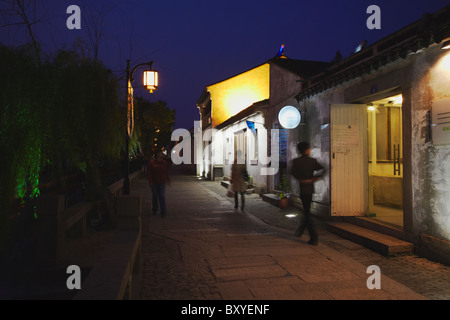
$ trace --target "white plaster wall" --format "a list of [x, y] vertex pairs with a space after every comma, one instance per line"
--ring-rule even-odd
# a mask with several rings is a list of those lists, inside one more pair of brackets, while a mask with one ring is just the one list
[[[221, 139], [217, 139], [213, 148], [222, 149], [223, 151], [224, 176], [229, 177], [231, 176], [231, 166], [234, 160], [234, 134], [239, 131], [245, 129], [249, 130], [246, 121], [253, 121], [255, 124], [255, 129], [257, 129], [260, 135], [264, 129], [264, 118], [262, 114], [258, 113], [220, 130]], [[258, 162], [254, 164], [249, 163], [249, 156], [247, 159], [247, 170], [249, 174], [253, 179], [253, 184], [261, 188], [267, 189], [267, 176], [261, 174], [261, 168], [266, 167], [261, 161], [261, 156], [265, 153], [267, 157], [267, 139], [259, 139], [256, 141], [258, 144]], [[228, 147], [226, 145], [227, 137], [230, 141]], [[226, 156], [228, 152], [230, 155]], [[228, 158], [228, 161], [224, 160]]]

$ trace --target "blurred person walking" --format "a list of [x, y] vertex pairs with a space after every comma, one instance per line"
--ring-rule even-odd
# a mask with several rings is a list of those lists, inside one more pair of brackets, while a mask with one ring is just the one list
[[[301, 237], [305, 229], [307, 227], [310, 238], [307, 244], [318, 245], [318, 235], [313, 223], [310, 210], [314, 191], [314, 183], [322, 177], [325, 171], [324, 167], [315, 159], [310, 157], [311, 148], [308, 142], [300, 142], [298, 145], [298, 149], [301, 154], [301, 156], [293, 160], [293, 163], [291, 171], [292, 176], [300, 182], [300, 197], [304, 210], [304, 214], [301, 219], [298, 227], [295, 232], [296, 236]], [[318, 171], [322, 172], [318, 175], [313, 175]]]
[[155, 215], [160, 208], [161, 216], [165, 216], [166, 212], [165, 192], [166, 188], [166, 183], [170, 185], [169, 166], [168, 162], [164, 159], [164, 155], [162, 151], [158, 151], [156, 156], [150, 159], [147, 167], [148, 179], [152, 192], [152, 214]]
[[238, 198], [238, 193], [242, 194], [241, 195], [241, 211], [244, 211], [245, 203], [245, 193], [247, 189], [246, 180], [245, 182], [246, 167], [245, 163], [243, 164], [238, 163], [238, 159], [241, 159], [242, 152], [239, 150], [233, 164], [231, 168], [231, 178], [230, 182], [232, 185], [232, 189], [234, 193], [235, 209], [237, 209], [239, 205]]

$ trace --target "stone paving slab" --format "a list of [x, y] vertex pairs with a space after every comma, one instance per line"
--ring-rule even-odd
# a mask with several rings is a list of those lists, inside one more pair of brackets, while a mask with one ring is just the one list
[[286, 275], [286, 271], [280, 266], [276, 265], [272, 265], [268, 266], [258, 266], [242, 267], [226, 268], [216, 269], [213, 273], [215, 277], [218, 282], [222, 282], [239, 280], [254, 279], [268, 278], [275, 277], [281, 277]]
[[263, 207], [252, 194], [246, 204], [248, 212], [235, 211], [233, 202], [225, 196], [225, 191], [222, 186], [223, 194], [215, 191], [211, 184], [198, 181], [195, 177], [175, 176], [166, 191], [166, 196], [168, 211], [165, 217], [149, 215], [150, 210], [151, 196], [147, 183], [143, 180], [134, 182], [134, 193], [142, 196], [144, 212], [142, 233], [143, 271], [138, 299], [165, 300], [205, 299], [211, 300], [352, 300], [381, 299], [385, 300], [411, 298], [416, 300], [425, 298], [403, 285], [385, 276], [382, 277], [382, 289], [373, 291], [367, 288], [366, 281], [369, 276], [366, 272], [367, 266], [321, 243], [317, 247], [306, 244], [306, 239], [295, 238], [290, 230], [272, 226], [250, 213], [255, 207], [258, 211], [274, 209], [266, 202]]
[[253, 255], [251, 256], [243, 257], [239, 256], [239, 257], [208, 259], [208, 262], [212, 270], [225, 269], [229, 268], [252, 267], [258, 266], [273, 265], [277, 263], [268, 255]]

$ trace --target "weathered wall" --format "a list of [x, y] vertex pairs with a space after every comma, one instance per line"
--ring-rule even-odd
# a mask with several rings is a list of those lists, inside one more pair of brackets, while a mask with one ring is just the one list
[[[324, 178], [315, 183], [315, 193], [312, 198], [314, 202], [312, 208], [313, 212], [320, 215], [329, 215], [330, 205], [330, 153], [329, 136], [326, 135], [326, 131], [322, 131], [322, 125], [329, 125], [330, 109], [330, 104], [337, 103], [344, 103], [344, 86], [323, 92], [309, 99], [300, 102], [299, 110], [301, 111], [304, 123], [294, 130], [290, 130], [288, 136], [289, 146], [288, 171], [291, 171], [292, 160], [300, 155], [297, 149], [298, 142], [305, 141], [310, 143], [311, 147], [311, 157], [315, 158], [323, 165], [326, 170]], [[290, 181], [293, 193], [298, 196], [300, 191], [298, 181], [290, 176]]]
[[292, 97], [300, 91], [301, 87], [300, 76], [285, 69], [279, 66], [275, 62], [270, 65], [270, 102], [272, 106], [278, 105], [279, 104], [286, 100], [287, 97]]
[[450, 241], [450, 145], [435, 146], [432, 142], [427, 114], [431, 109], [433, 102], [450, 97], [450, 51], [441, 50], [439, 46], [435, 46], [416, 56], [414, 64], [411, 95], [412, 131], [411, 137], [412, 141], [412, 172], [414, 232], [418, 234], [423, 233]]

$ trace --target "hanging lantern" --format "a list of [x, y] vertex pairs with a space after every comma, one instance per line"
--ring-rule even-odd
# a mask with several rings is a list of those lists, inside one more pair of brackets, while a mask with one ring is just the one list
[[149, 70], [151, 71], [144, 71], [144, 78], [143, 83], [145, 88], [151, 92], [149, 93], [153, 93], [153, 91], [158, 89], [158, 84], [159, 86], [158, 79], [158, 72], [153, 70]]

